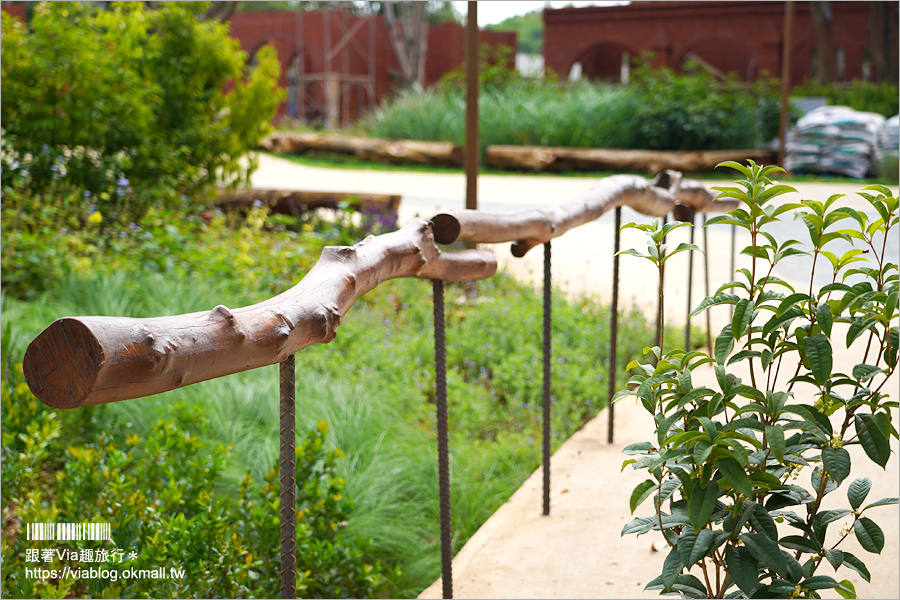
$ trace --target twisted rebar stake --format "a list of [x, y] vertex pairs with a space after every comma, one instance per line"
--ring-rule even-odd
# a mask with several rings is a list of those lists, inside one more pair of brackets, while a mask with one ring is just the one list
[[[705, 213], [702, 214], [703, 225], [704, 265], [704, 293], [705, 297], [710, 297], [709, 259], [709, 253], [708, 231], [706, 225], [707, 217]], [[707, 346], [711, 354], [713, 352], [711, 320], [710, 310], [705, 310]]]
[[[656, 332], [655, 345], [661, 350], [663, 346], [663, 329], [664, 317], [663, 313], [664, 309], [663, 301], [664, 287], [664, 265], [661, 264], [659, 277], [656, 318]], [[662, 222], [663, 228], [667, 223], [668, 219], [668, 215], [662, 216]], [[658, 361], [654, 359], [653, 364], [655, 365]], [[667, 236], [662, 239], [664, 244]]]
[[608, 421], [607, 442], [611, 445], [614, 441], [614, 406], [612, 399], [616, 391], [617, 351], [618, 311], [620, 233], [621, 221], [621, 207], [615, 207], [615, 230], [613, 264], [613, 291], [611, 308], [610, 343], [609, 349], [608, 404], [609, 417]]
[[551, 404], [551, 327], [552, 323], [551, 304], [551, 244], [548, 240], [544, 245], [543, 313], [543, 388], [542, 421], [543, 471], [543, 516], [550, 515], [550, 478], [551, 430], [550, 426]]
[[296, 461], [295, 438], [295, 356], [291, 355], [279, 364], [280, 378], [280, 491], [281, 575], [281, 599], [296, 599]]
[[[733, 280], [736, 269], [736, 226], [731, 224], [731, 257], [730, 270], [731, 268], [730, 276]], [[731, 319], [734, 315], [735, 304], [730, 304], [730, 309]]]
[[[693, 271], [694, 253], [690, 250], [688, 258], [687, 295], [687, 313], [685, 325], [685, 338], [684, 349], [691, 352], [691, 336], [690, 317], [692, 310], [692, 289]], [[689, 243], [693, 245], [695, 238], [695, 211], [690, 208], [690, 228]]]
[[433, 284], [436, 402], [438, 458], [441, 549], [442, 579], [443, 597], [450, 600], [453, 596], [452, 583], [452, 546], [448, 429], [448, 417], [446, 371], [446, 348], [443, 281], [434, 280]]

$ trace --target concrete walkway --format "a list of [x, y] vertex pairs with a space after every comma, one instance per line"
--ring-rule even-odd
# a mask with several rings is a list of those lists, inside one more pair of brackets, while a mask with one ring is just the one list
[[[606, 444], [607, 410], [562, 445], [551, 460], [551, 516], [541, 517], [541, 471], [536, 471], [505, 505], [492, 516], [456, 555], [453, 564], [455, 598], [658, 598], [657, 592], [643, 592], [644, 585], [659, 574], [667, 551], [659, 534], [619, 536], [622, 526], [633, 518], [627, 507], [632, 488], [646, 477], [644, 471], [620, 470], [625, 444], [652, 439], [653, 421], [632, 399], [616, 404], [615, 444]], [[253, 176], [254, 187], [399, 194], [403, 196], [401, 222], [417, 214], [428, 218], [440, 210], [463, 208], [465, 182], [462, 175], [314, 168], [262, 155], [260, 168]], [[610, 294], [613, 223], [611, 214], [553, 241], [554, 281], [571, 294], [585, 294], [607, 301]], [[571, 199], [589, 188], [594, 181], [584, 177], [482, 176], [479, 181], [480, 209], [497, 212], [546, 207]], [[827, 564], [818, 573], [852, 580], [861, 598], [900, 598], [900, 577], [897, 566], [900, 543], [900, 509], [894, 506], [873, 509], [873, 518], [885, 532], [885, 548], [880, 556], [863, 551], [852, 536], [840, 547], [857, 555], [868, 565], [874, 581], [867, 585], [856, 573], [843, 567], [836, 575]], [[633, 304], [651, 313], [655, 305], [655, 273], [636, 259], [622, 257], [621, 304]], [[885, 471], [876, 466], [856, 447], [852, 447], [853, 477], [868, 475], [874, 480], [869, 499], [900, 496], [897, 440], [892, 441], [893, 454]], [[673, 260], [667, 268], [667, 318], [673, 323], [684, 322], [687, 309], [687, 260]], [[538, 282], [542, 253], [536, 249], [523, 259], [512, 259], [507, 248], [493, 247], [502, 266], [524, 281]], [[727, 231], [710, 234], [710, 269], [712, 282], [722, 282], [730, 269], [731, 235]], [[852, 184], [798, 184], [801, 197], [824, 200], [832, 193], [854, 193], [863, 187]], [[793, 262], [778, 274], [789, 281], [801, 279], [810, 266]], [[691, 289], [693, 306], [704, 296], [703, 276], [698, 263]], [[622, 248], [645, 245], [638, 234], [623, 235]], [[441, 598], [441, 580], [424, 591], [421, 598]], [[715, 388], [713, 372], [709, 369], [696, 372], [695, 377]], [[843, 489], [827, 498], [838, 507], [847, 504]], [[671, 242], [688, 241], [688, 227], [674, 232]], [[647, 219], [625, 208], [622, 222]], [[852, 355], [835, 357], [835, 365], [854, 364]], [[843, 201], [859, 209], [867, 208], [860, 199], [851, 197]], [[717, 312], [713, 328], [725, 321], [728, 311]], [[897, 375], [885, 388], [898, 395]], [[841, 522], [830, 525], [829, 539], [841, 530]], [[748, 241], [738, 236], [738, 251]], [[638, 509], [638, 516], [649, 512], [646, 506]], [[805, 233], [790, 232], [799, 239], [805, 239]], [[707, 186], [729, 183], [708, 181]], [[822, 596], [839, 597], [831, 591]]]

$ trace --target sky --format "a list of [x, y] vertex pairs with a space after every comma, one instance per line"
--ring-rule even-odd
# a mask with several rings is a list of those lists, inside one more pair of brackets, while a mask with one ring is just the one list
[[[530, 1], [478, 0], [478, 26], [482, 27], [500, 22], [509, 17], [524, 14], [530, 11], [542, 9], [549, 4], [551, 8], [561, 8], [569, 5], [578, 7], [594, 5], [612, 5], [625, 3], [613, 1], [577, 1], [567, 0], [546, 2], [542, 0]], [[454, 1], [453, 5], [462, 15], [466, 15], [468, 2], [464, 1]]]

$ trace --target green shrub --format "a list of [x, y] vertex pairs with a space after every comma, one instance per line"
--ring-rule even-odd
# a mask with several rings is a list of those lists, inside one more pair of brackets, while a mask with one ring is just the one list
[[[483, 148], [488, 145], [527, 145], [680, 150], [753, 148], [772, 139], [777, 133], [779, 115], [777, 89], [770, 81], [759, 81], [749, 89], [732, 80], [720, 81], [700, 71], [682, 74], [666, 68], [656, 70], [642, 67], [635, 71], [635, 81], [628, 86], [614, 87], [592, 84], [587, 81], [563, 85], [544, 80], [530, 81], [504, 75], [494, 67], [479, 96], [480, 142]], [[362, 128], [373, 137], [464, 142], [465, 93], [459, 85], [446, 85], [422, 92], [406, 91], [362, 119]]]
[[[128, 423], [109, 428], [100, 411], [61, 414], [40, 404], [27, 389], [19, 362], [13, 366], [4, 352], [3, 395], [3, 517], [7, 526], [3, 538], [3, 596], [33, 598], [52, 597], [277, 597], [280, 581], [277, 467], [271, 469], [262, 482], [246, 477], [236, 491], [225, 494], [220, 488], [230, 449], [220, 444], [204, 442], [198, 435], [206, 420], [200, 407], [174, 406], [172, 418], [158, 420], [146, 436], [138, 435]], [[335, 474], [340, 453], [323, 445], [329, 427], [323, 421], [297, 441], [298, 484], [298, 591], [306, 597], [371, 597], [384, 587], [382, 568], [365, 560], [367, 541], [344, 535], [343, 528], [351, 506], [343, 494], [344, 481]], [[45, 522], [110, 522], [113, 542], [28, 542], [24, 524]], [[126, 569], [157, 569], [179, 569], [183, 575], [164, 578], [127, 578]], [[66, 569], [108, 568], [111, 574], [105, 577], [60, 575]], [[48, 561], [27, 559], [26, 549], [63, 551]], [[85, 557], [82, 551], [123, 553], [108, 563]], [[58, 571], [46, 577], [27, 576], [26, 567]], [[66, 550], [78, 551], [77, 557], [67, 555]]]
[[2, 95], [4, 200], [10, 187], [30, 196], [35, 203], [52, 202], [56, 186], [63, 184], [86, 195], [105, 214], [139, 215], [151, 205], [184, 203], [183, 194], [202, 194], [220, 179], [225, 183], [246, 181], [255, 163], [240, 163], [240, 159], [266, 132], [281, 94], [277, 87], [279, 68], [273, 49], [265, 47], [256, 54], [256, 66], [250, 69], [236, 39], [229, 37], [227, 24], [199, 19], [208, 3], [164, 3], [152, 10], [141, 3], [115, 3], [110, 11], [86, 3], [39, 3], [28, 27], [4, 12], [2, 23]]
[[[738, 199], [744, 206], [709, 220], [706, 225], [727, 224], [747, 230], [752, 242], [743, 252], [752, 258], [751, 269], [741, 269], [695, 309], [694, 315], [722, 303], [735, 306], [732, 320], [716, 337], [712, 353], [647, 348], [648, 363], [630, 362], [636, 374], [616, 397], [635, 396], [655, 419], [654, 439], [629, 445], [624, 451], [634, 469], [647, 469], [648, 478], [636, 486], [629, 501], [631, 512], [652, 497], [652, 514], [635, 518], [623, 528], [622, 535], [661, 531], [670, 549], [660, 574], [646, 588], [689, 598], [755, 597], [778, 598], [819, 598], [819, 590], [832, 589], [844, 598], [856, 598], [853, 582], [822, 574], [849, 568], [867, 581], [872, 577], [861, 558], [837, 547], [852, 533], [867, 552], [881, 553], [885, 537], [869, 509], [898, 503], [897, 498], [869, 499], [872, 482], [869, 477], [852, 477], [850, 446], [859, 445], [868, 458], [884, 469], [891, 455], [890, 440], [899, 436], [890, 416], [899, 403], [889, 397], [885, 385], [898, 366], [898, 266], [885, 260], [885, 246], [889, 231], [900, 224], [897, 200], [885, 186], [870, 186], [860, 193], [874, 212], [832, 207], [841, 195], [832, 196], [825, 202], [773, 203], [779, 195], [796, 190], [768, 178], [780, 168], [728, 163], [746, 177], [735, 186], [720, 188], [723, 197]], [[771, 274], [774, 265], [793, 255], [810, 255], [809, 285], [800, 290]], [[809, 235], [808, 253], [799, 240], [777, 240], [769, 231], [781, 216], [792, 213]], [[658, 224], [636, 226], [651, 235], [649, 258], [660, 268], [668, 257], [663, 241], [667, 228]], [[823, 509], [823, 500], [846, 482], [846, 501], [840, 508]], [[716, 390], [699, 382], [694, 369], [709, 364], [714, 366]], [[818, 259], [825, 259], [831, 282], [817, 289], [814, 285]], [[861, 246], [838, 254], [824, 247], [841, 240]], [[853, 362], [836, 358], [858, 340]], [[789, 527], [789, 536], [779, 530], [778, 523]]]
[[870, 82], [856, 79], [848, 84], [827, 84], [812, 80], [808, 80], [803, 85], [792, 89], [792, 95], [799, 96], [818, 96], [825, 97], [830, 105], [844, 105], [859, 111], [873, 112], [881, 114], [887, 118], [896, 115], [900, 110], [900, 87], [895, 84]]

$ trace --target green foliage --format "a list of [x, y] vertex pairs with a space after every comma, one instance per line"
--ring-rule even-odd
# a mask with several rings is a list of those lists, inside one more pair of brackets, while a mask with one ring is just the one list
[[816, 80], [808, 80], [801, 86], [793, 88], [791, 92], [793, 96], [818, 96], [825, 97], [830, 105], [844, 105], [859, 111], [876, 112], [888, 118], [900, 113], [900, 88], [895, 84], [870, 82], [859, 80], [855, 80], [847, 84], [829, 84], [820, 82]]
[[[701, 71], [679, 74], [670, 69], [651, 70], [645, 66], [636, 70], [634, 82], [628, 86], [612, 87], [582, 82], [559, 85], [550, 80], [528, 80], [509, 70], [495, 66], [482, 68], [483, 88], [479, 96], [480, 140], [482, 145], [529, 145], [677, 150], [753, 148], [768, 141], [778, 133], [778, 89], [769, 81], [759, 81], [750, 89], [732, 80], [719, 81]], [[462, 145], [464, 139], [465, 92], [460, 85], [446, 85], [441, 88], [419, 92], [409, 91], [396, 97], [363, 119], [362, 127], [370, 136], [389, 138], [449, 141]], [[449, 84], [462, 82], [460, 73], [447, 75]]]
[[[310, 530], [300, 530], [305, 595], [415, 597], [440, 573], [430, 292], [427, 282], [400, 279], [379, 287], [356, 302], [333, 343], [311, 347], [298, 354], [298, 429], [316, 431], [320, 419], [329, 425], [298, 457], [298, 474], [306, 493]], [[55, 412], [34, 401], [17, 370], [4, 375], [4, 457], [3, 504], [20, 523], [74, 518], [21, 512], [9, 499], [33, 495], [44, 510], [80, 510], [91, 521], [97, 490], [124, 504], [131, 498], [107, 489], [120, 471], [128, 490], [162, 506], [172, 472], [185, 505], [197, 506], [178, 527], [163, 520], [164, 510], [134, 516], [135, 551], [151, 545], [150, 528], [164, 522], [170, 533], [161, 539], [171, 551], [198, 552], [200, 519], [220, 519], [229, 526], [214, 534], [227, 545], [228, 576], [238, 596], [274, 596], [277, 577], [277, 483], [270, 480], [278, 452], [275, 371], [262, 368], [145, 399]], [[270, 216], [262, 205], [244, 214], [208, 214], [204, 217], [153, 209], [132, 226], [102, 217], [98, 224], [46, 206], [36, 213], [3, 211], [3, 366], [19, 364], [28, 342], [54, 319], [66, 314], [103, 314], [143, 317], [249, 304], [283, 291], [308, 272], [324, 245], [347, 244], [390, 227], [375, 215], [338, 213], [332, 218]], [[465, 296], [465, 284], [449, 284], [448, 343], [455, 548], [459, 548], [535, 469], [540, 459], [540, 384], [532, 378], [540, 345], [540, 296], [503, 274], [479, 284], [479, 304], [455, 301]], [[605, 404], [608, 339], [586, 334], [610, 319], [607, 310], [589, 299], [569, 300], [557, 293], [554, 305], [554, 447], [576, 431]], [[653, 333], [638, 311], [621, 311], [620, 357], [641, 350]], [[203, 596], [202, 581], [223, 577], [211, 558], [191, 589], [165, 588], [165, 594]], [[17, 546], [5, 557], [4, 575], [23, 578], [24, 547]], [[149, 438], [156, 438], [162, 453], [152, 465], [146, 464]], [[139, 588], [108, 589], [88, 593], [141, 596]], [[80, 466], [68, 447], [92, 451], [91, 461]], [[65, 509], [54, 501], [63, 475], [67, 486]], [[62, 590], [25, 588], [24, 594], [47, 596]], [[135, 566], [151, 566], [150, 552], [164, 553], [155, 544]], [[116, 449], [133, 457], [120, 468]], [[146, 491], [142, 480], [158, 476], [158, 484]], [[6, 418], [17, 407], [27, 411], [21, 418]], [[131, 435], [140, 440], [133, 448], [122, 445]], [[207, 504], [196, 499], [205, 490], [212, 494]], [[17, 445], [23, 436], [32, 441], [24, 450]], [[349, 455], [338, 460], [337, 447]]]
[[636, 121], [634, 135], [646, 148], [661, 150], [707, 150], [753, 148], [777, 136], [779, 99], [777, 81], [761, 79], [748, 88], [732, 76], [722, 81], [699, 67], [688, 65], [686, 72], [680, 74], [670, 67], [650, 68], [649, 57], [645, 56], [643, 61], [632, 73], [633, 84], [627, 88], [628, 101], [635, 111]]
[[[172, 418], [158, 420], [144, 437], [127, 422], [110, 429], [102, 418], [103, 410], [80, 414], [55, 412], [37, 401], [25, 385], [20, 362], [12, 365], [4, 347], [3, 400], [3, 518], [8, 527], [2, 539], [4, 567], [2, 586], [6, 597], [276, 597], [279, 587], [278, 485], [275, 465], [259, 483], [248, 476], [230, 494], [219, 490], [231, 448], [202, 440], [197, 433], [207, 425], [202, 408], [174, 405]], [[351, 506], [343, 495], [344, 481], [335, 475], [340, 452], [324, 447], [328, 426], [323, 422], [297, 441], [299, 527], [297, 532], [298, 588], [306, 597], [371, 597], [386, 585], [379, 564], [365, 561], [367, 542], [344, 534], [343, 527]], [[112, 542], [33, 542], [26, 538], [23, 524], [45, 522], [111, 522]], [[59, 574], [65, 569], [108, 569], [106, 577], [74, 577]], [[158, 569], [162, 566], [170, 576], [164, 578], [128, 577], [128, 569]], [[51, 561], [26, 561], [26, 549], [53, 550]], [[26, 576], [26, 570], [40, 567], [58, 574], [41, 577]], [[100, 551], [113, 555], [108, 562], [99, 561]], [[172, 576], [171, 569], [179, 569], [182, 576]]]
[[255, 68], [250, 69], [236, 39], [229, 37], [227, 26], [215, 20], [200, 20], [209, 3], [165, 3], [151, 10], [141, 3], [116, 3], [111, 10], [101, 10], [89, 3], [39, 3], [28, 27], [4, 13], [3, 22], [2, 94], [4, 199], [14, 190], [30, 196], [35, 203], [52, 202], [58, 185], [89, 194], [105, 215], [114, 212], [138, 216], [151, 205], [184, 203], [183, 194], [202, 194], [219, 181], [228, 184], [246, 181], [255, 164], [239, 160], [265, 134], [281, 96], [276, 84], [280, 73], [274, 50], [267, 47], [257, 52]]
[[505, 19], [499, 23], [488, 25], [485, 29], [493, 31], [514, 31], [517, 35], [519, 53], [542, 55], [543, 51], [543, 18], [541, 10], [535, 10], [522, 15], [516, 15]]
[[[883, 389], [898, 365], [898, 266], [885, 260], [886, 236], [900, 221], [898, 201], [884, 186], [868, 186], [860, 195], [873, 207], [871, 213], [833, 206], [839, 195], [825, 201], [774, 202], [791, 188], [769, 179], [778, 168], [724, 163], [746, 176], [737, 185], [719, 188], [722, 196], [740, 200], [743, 207], [709, 220], [706, 225], [729, 224], [748, 231], [752, 243], [744, 251], [753, 263], [699, 304], [693, 315], [720, 304], [734, 305], [733, 319], [716, 338], [713, 357], [701, 352], [644, 350], [659, 359], [646, 365], [634, 360], [627, 366], [636, 374], [614, 399], [635, 395], [656, 421], [655, 441], [629, 445], [625, 465], [647, 470], [650, 477], [636, 487], [629, 502], [632, 512], [647, 499], [653, 497], [653, 515], [637, 518], [623, 528], [622, 534], [661, 530], [671, 549], [661, 574], [646, 587], [687, 597], [819, 597], [818, 590], [833, 589], [844, 597], [856, 597], [852, 583], [816, 573], [825, 560], [836, 570], [843, 566], [871, 579], [862, 560], [836, 547], [852, 533], [867, 552], [881, 553], [885, 536], [868, 511], [878, 506], [896, 504], [896, 497], [866, 503], [871, 480], [853, 476], [849, 446], [860, 445], [868, 458], [884, 468], [890, 456], [889, 438], [898, 436], [890, 415], [898, 405]], [[809, 289], [801, 291], [771, 274], [774, 265], [797, 253], [812, 258]], [[779, 241], [767, 230], [790, 213], [808, 231], [808, 253], [799, 240]], [[848, 508], [822, 509], [823, 498], [846, 483]], [[854, 345], [862, 361], [851, 368], [834, 360], [836, 352]], [[816, 267], [828, 266], [832, 282], [818, 289], [813, 285]], [[712, 365], [717, 387], [700, 384], [697, 367]], [[836, 253], [829, 245], [838, 240], [863, 246]], [[787, 523], [797, 535], [780, 536], [776, 523]], [[705, 582], [685, 572], [699, 562]], [[842, 521], [846, 527], [827, 538], [829, 525]], [[809, 487], [796, 481], [802, 470], [810, 473]], [[662, 256], [651, 236], [649, 259]], [[660, 228], [650, 228], [651, 235], [661, 236]]]

